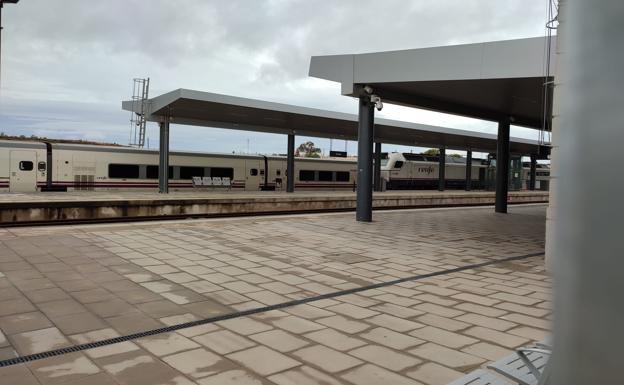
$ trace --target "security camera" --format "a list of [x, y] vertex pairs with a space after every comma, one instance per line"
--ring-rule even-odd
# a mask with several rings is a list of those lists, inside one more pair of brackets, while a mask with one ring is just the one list
[[380, 97], [377, 95], [371, 95], [371, 103], [374, 103], [377, 110], [380, 111], [383, 109], [383, 104]]

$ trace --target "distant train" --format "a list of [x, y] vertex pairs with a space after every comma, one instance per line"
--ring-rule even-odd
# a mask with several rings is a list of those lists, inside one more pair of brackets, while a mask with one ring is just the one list
[[[154, 189], [158, 188], [158, 151], [115, 146], [0, 140], [0, 192], [32, 192], [40, 190], [135, 190]], [[265, 190], [280, 190], [286, 188], [286, 156], [276, 156], [218, 154], [174, 151], [170, 153], [169, 170], [169, 185], [171, 190], [193, 189], [193, 177], [210, 177], [229, 178], [233, 189], [250, 191]], [[336, 158], [295, 158], [295, 188], [301, 190], [351, 190], [357, 182], [357, 166], [354, 160]], [[411, 154], [390, 153], [382, 154], [381, 175], [387, 189], [423, 189], [438, 187], [438, 168], [437, 157]], [[446, 172], [447, 188], [463, 188], [465, 184], [465, 159], [447, 157]], [[481, 160], [474, 159], [472, 174], [472, 188], [484, 188], [487, 165]], [[524, 168], [522, 178], [528, 180], [528, 168]]]

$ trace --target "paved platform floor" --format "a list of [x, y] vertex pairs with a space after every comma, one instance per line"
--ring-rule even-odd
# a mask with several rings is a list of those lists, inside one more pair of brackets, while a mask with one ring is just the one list
[[[376, 213], [374, 223], [355, 223], [352, 213], [274, 217], [177, 221], [127, 224], [0, 229], [0, 360], [119, 336], [200, 319], [373, 284], [508, 257], [544, 252], [545, 205], [512, 206], [508, 215], [494, 215], [491, 208], [408, 210]], [[255, 384], [299, 385], [314, 384], [444, 384], [529, 342], [543, 339], [549, 327], [550, 303], [550, 282], [544, 270], [544, 258], [539, 256], [369, 290], [247, 316], [0, 368], [0, 384], [160, 384], [164, 385]]]

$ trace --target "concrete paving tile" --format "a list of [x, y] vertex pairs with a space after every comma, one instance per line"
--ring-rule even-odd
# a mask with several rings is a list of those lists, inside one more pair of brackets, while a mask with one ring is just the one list
[[301, 365], [301, 363], [287, 356], [263, 346], [259, 346], [227, 355], [227, 358], [239, 363], [246, 367], [263, 376], [267, 376], [288, 369]]
[[241, 317], [219, 322], [218, 321], [217, 325], [235, 332], [242, 335], [247, 335], [259, 333], [264, 331], [271, 330], [273, 327], [265, 323], [260, 322], [252, 319], [248, 317]]
[[185, 337], [175, 332], [165, 333], [146, 337], [136, 340], [136, 343], [153, 354], [160, 357], [165, 355], [169, 355], [175, 353], [200, 347], [200, 345], [192, 340]]
[[42, 303], [37, 306], [40, 311], [50, 318], [66, 316], [86, 312], [87, 310], [84, 306], [77, 301], [73, 299], [64, 299], [66, 300], [53, 301]]
[[94, 361], [107, 372], [114, 377], [117, 382], [122, 385], [192, 385], [193, 383], [178, 372], [165, 363], [160, 361], [154, 357], [141, 351], [125, 353], [97, 359]]
[[[135, 343], [128, 341], [118, 343], [85, 350], [85, 354], [91, 358], [95, 359], [139, 350], [139, 348]], [[112, 338], [118, 337], [121, 335], [116, 331], [109, 328], [97, 330], [84, 333], [72, 335], [69, 338], [76, 344], [83, 344], [100, 341]]]
[[253, 373], [245, 370], [237, 369], [223, 372], [216, 375], [197, 380], [197, 383], [201, 385], [273, 385]]
[[64, 383], [77, 380], [86, 377], [99, 373], [100, 369], [90, 360], [81, 353], [71, 353], [69, 354], [53, 357], [43, 360], [35, 361], [28, 364], [32, 372], [43, 385], [51, 385]]
[[472, 336], [476, 338], [490, 342], [509, 348], [516, 348], [528, 343], [529, 339], [524, 338], [505, 333], [482, 327], [473, 327], [463, 332], [464, 334]]
[[8, 346], [0, 348], [0, 360], [6, 360], [14, 358], [18, 356], [18, 353], [14, 350], [12, 346]]
[[356, 319], [362, 319], [372, 317], [379, 314], [378, 312], [370, 310], [366, 308], [354, 305], [347, 303], [341, 303], [324, 309], [332, 312], [341, 314]]
[[409, 333], [410, 335], [420, 339], [436, 343], [448, 347], [457, 349], [458, 348], [478, 342], [476, 339], [442, 329], [430, 326], [427, 326], [423, 328], [415, 330]]
[[195, 379], [217, 374], [227, 370], [234, 369], [234, 365], [229, 361], [215, 354], [210, 352], [203, 348], [199, 348], [167, 356], [161, 358], [173, 368], [190, 377]]
[[364, 320], [375, 325], [384, 327], [393, 330], [400, 332], [405, 332], [416, 329], [426, 326], [420, 323], [407, 320], [397, 317], [386, 314], [381, 314]]
[[322, 329], [324, 328], [324, 326], [312, 321], [302, 318], [294, 316], [286, 316], [273, 321], [272, 323], [275, 327], [280, 328], [295, 334], [301, 334], [312, 331]]
[[363, 363], [362, 361], [346, 354], [334, 350], [322, 345], [315, 345], [295, 351], [292, 354], [300, 359], [298, 360], [314, 365], [327, 372], [334, 373], [348, 369]]
[[100, 372], [100, 373], [83, 377], [68, 381], [63, 383], [63, 385], [118, 385], [118, 382], [114, 380], [114, 377], [104, 372]]
[[426, 314], [421, 316], [416, 319], [417, 321], [428, 325], [437, 327], [451, 331], [458, 331], [470, 327], [471, 325], [467, 323], [458, 321], [457, 320], [439, 316], [434, 314]]
[[366, 344], [364, 341], [339, 332], [333, 329], [327, 328], [303, 335], [306, 337], [320, 344], [325, 345], [340, 351], [344, 351], [356, 348]]
[[378, 327], [360, 335], [362, 338], [399, 350], [403, 350], [423, 343], [426, 341], [384, 328]]
[[505, 331], [518, 325], [500, 318], [496, 318], [488, 317], [477, 314], [472, 313], [468, 313], [463, 315], [456, 318], [456, 320], [463, 321], [469, 323], [473, 325], [481, 326], [500, 331]]
[[[186, 313], [185, 309], [174, 303], [168, 300], [161, 300], [159, 301], [153, 301], [135, 305], [136, 309], [153, 317], [154, 318], [160, 318], [169, 316], [182, 314]], [[202, 303], [200, 302], [194, 302], [197, 303]]]
[[88, 312], [83, 313], [79, 313], [58, 317], [50, 317], [50, 319], [59, 330], [66, 335], [76, 334], [92, 330], [102, 329], [109, 326], [98, 317]]
[[117, 316], [125, 314], [134, 310], [133, 306], [122, 300], [117, 298], [98, 302], [86, 304], [85, 307], [90, 311], [103, 318]]
[[122, 335], [135, 333], [159, 328], [163, 326], [163, 325], [149, 316], [135, 309], [133, 309], [121, 315], [109, 317], [104, 319], [108, 324]]
[[9, 385], [42, 385], [32, 373], [26, 364], [19, 364], [11, 366], [0, 367], [0, 377], [3, 383]]
[[502, 301], [516, 303], [522, 305], [529, 306], [534, 305], [542, 301], [542, 299], [538, 299], [527, 296], [512, 294], [503, 292], [499, 292], [488, 296], [491, 298]]
[[466, 353], [460, 352], [454, 349], [450, 349], [433, 343], [427, 343], [410, 350], [409, 353], [428, 361], [432, 361], [457, 370], [462, 371], [469, 370], [484, 362], [484, 359]]
[[479, 343], [463, 348], [462, 351], [469, 354], [483, 358], [489, 361], [495, 361], [500, 359], [512, 353], [512, 350], [484, 342], [479, 342]]
[[198, 294], [191, 290], [182, 290], [178, 291], [172, 291], [159, 294], [174, 303], [179, 305], [186, 304], [194, 302], [201, 302], [207, 298], [202, 295]]
[[370, 328], [370, 325], [360, 321], [356, 321], [345, 318], [346, 317], [336, 315], [336, 316], [329, 317], [316, 320], [316, 322], [329, 327], [351, 334], [358, 333]]
[[325, 317], [329, 317], [335, 315], [335, 314], [329, 311], [313, 306], [306, 304], [302, 304], [304, 305], [299, 305], [292, 307], [284, 309], [287, 313], [294, 315], [298, 317], [304, 318], [312, 320], [319, 318]]
[[70, 343], [57, 328], [52, 327], [38, 330], [20, 333], [8, 337], [12, 345], [21, 355], [25, 355], [43, 352], [71, 345]]
[[4, 316], [23, 313], [30, 312], [37, 310], [29, 301], [23, 298], [19, 298], [17, 299], [13, 299], [0, 302], [0, 316]]
[[[209, 324], [205, 324], [182, 329], [176, 330], [177, 333], [189, 338], [215, 331], [220, 329], [216, 324], [210, 323]], [[200, 319], [196, 315], [189, 313], [173, 316], [160, 318], [160, 321], [164, 324], [169, 326], [183, 324], [189, 322], [195, 321]]]
[[489, 317], [499, 317], [507, 313], [506, 311], [495, 308], [495, 307], [499, 307], [503, 304], [498, 304], [493, 307], [488, 306], [484, 306], [472, 303], [466, 302], [467, 303], [462, 303], [455, 306], [455, 308], [463, 311], [468, 312], [474, 313]]
[[300, 348], [309, 344], [308, 342], [282, 330], [270, 330], [258, 334], [250, 335], [249, 338], [259, 343], [267, 346], [273, 349], [283, 353], [289, 352]]
[[331, 376], [325, 373], [308, 366], [302, 366], [269, 377], [268, 379], [278, 385], [317, 385], [321, 384], [326, 385], [342, 385], [346, 383], [337, 379], [335, 376]]
[[381, 384], [404, 385], [417, 385], [422, 384], [416, 381], [379, 367], [369, 364], [367, 364], [344, 373], [341, 377], [349, 381], [354, 384], [361, 385], [377, 385]]
[[96, 288], [94, 289], [72, 292], [71, 296], [75, 298], [79, 302], [83, 304], [105, 301], [106, 300], [114, 299], [115, 295], [104, 289], [100, 288]]
[[407, 376], [420, 381], [428, 385], [446, 385], [455, 380], [464, 376], [466, 374], [432, 362], [428, 362], [420, 366], [416, 369], [407, 372]]
[[409, 355], [398, 353], [391, 349], [377, 345], [368, 345], [350, 351], [349, 354], [368, 362], [385, 368], [394, 371], [401, 371], [409, 367], [415, 366], [423, 362], [419, 359]]
[[53, 326], [49, 319], [42, 313], [37, 311], [38, 312], [32, 312], [16, 314], [0, 317], [0, 328], [4, 333], [8, 335], [47, 328]]
[[512, 313], [501, 317], [502, 318], [509, 321], [535, 328], [539, 328], [545, 330], [550, 329], [550, 321], [545, 319], [541, 319], [521, 314]]
[[196, 302], [180, 306], [185, 310], [183, 313], [190, 312], [202, 318], [207, 318], [219, 315], [232, 313], [234, 311], [229, 307], [211, 300], [206, 300], [208, 301]]
[[422, 311], [410, 308], [389, 303], [383, 303], [370, 307], [370, 309], [373, 310], [388, 314], [391, 314], [404, 319], [417, 317], [418, 316], [424, 314]]
[[227, 330], [218, 331], [209, 333], [194, 337], [193, 340], [207, 347], [214, 352], [221, 354], [226, 354], [248, 348], [256, 344], [250, 340]]
[[431, 313], [440, 316], [449, 318], [453, 318], [458, 316], [465, 313], [464, 312], [456, 309], [429, 303], [421, 303], [412, 307], [415, 309], [422, 311], [426, 313]]
[[525, 326], [519, 326], [519, 327], [506, 331], [507, 333], [526, 338], [535, 341], [544, 341], [548, 337], [549, 333], [545, 330], [533, 328]]

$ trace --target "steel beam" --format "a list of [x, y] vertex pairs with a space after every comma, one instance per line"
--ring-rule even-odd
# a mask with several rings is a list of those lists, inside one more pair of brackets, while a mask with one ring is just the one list
[[381, 157], [382, 143], [379, 142], [375, 142], [374, 159], [374, 174], [373, 179], [374, 177], [373, 183], [374, 191], [378, 192], [381, 191]]
[[288, 134], [287, 153], [287, 167], [286, 171], [287, 185], [287, 192], [290, 193], [294, 192], [295, 180], [295, 155], [294, 157], [295, 151], [295, 134]]
[[169, 166], [169, 129], [170, 125], [169, 118], [165, 117], [162, 122], [159, 123], [160, 138], [159, 149], [159, 193], [167, 194], [169, 189], [168, 188], [169, 172], [168, 174]]
[[472, 150], [467, 150], [466, 159], [465, 179], [466, 179], [465, 191], [469, 191], [471, 190], [472, 178]]
[[535, 154], [531, 154], [530, 157], [530, 161], [529, 190], [534, 191], [536, 186], [536, 167], [537, 157]]
[[446, 156], [445, 147], [444, 149], [443, 147], [439, 149], [439, 183], [438, 190], [440, 191], [444, 191], [445, 189], [446, 181], [445, 176]]
[[500, 213], [507, 213], [507, 205], [509, 182], [510, 152], [510, 122], [507, 118], [498, 122], [497, 150], [496, 163], [496, 185], [495, 208], [495, 212]]
[[359, 98], [358, 148], [358, 157], [357, 164], [358, 168], [357, 183], [356, 221], [372, 222], [372, 208], [373, 156], [372, 152], [374, 132], [374, 104], [370, 102], [370, 96], [366, 95]]

